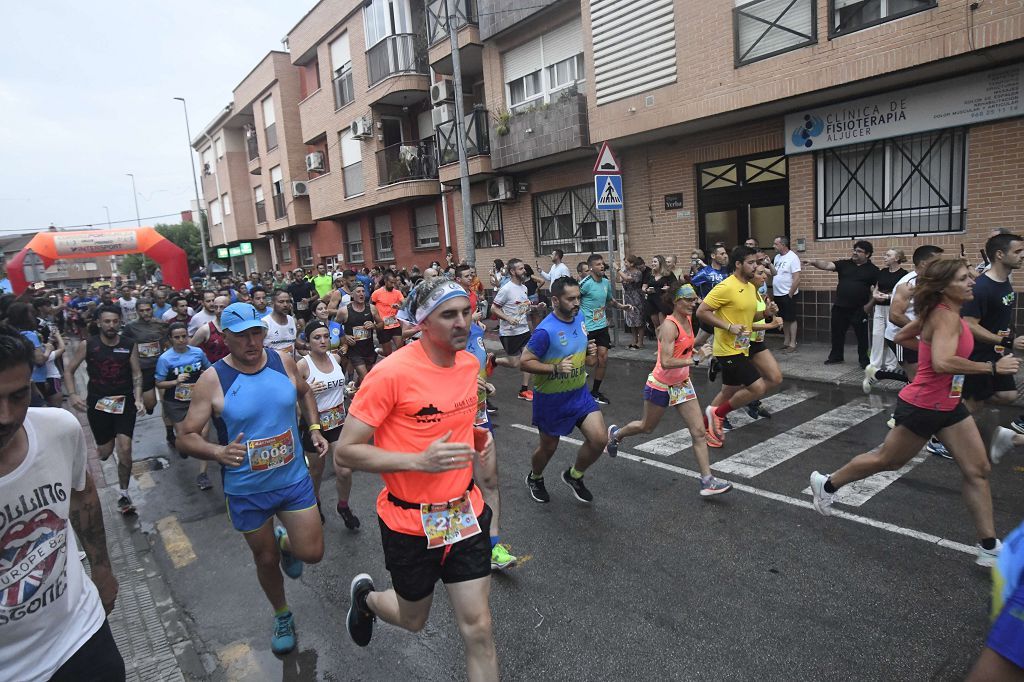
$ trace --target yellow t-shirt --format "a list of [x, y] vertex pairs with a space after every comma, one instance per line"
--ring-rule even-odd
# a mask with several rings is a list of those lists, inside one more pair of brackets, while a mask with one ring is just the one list
[[731, 334], [728, 330], [716, 327], [714, 331], [714, 339], [713, 354], [718, 357], [742, 354], [749, 355], [749, 338], [756, 311], [757, 301], [756, 285], [752, 282], [742, 283], [733, 274], [711, 289], [704, 301], [707, 306], [715, 311], [716, 316], [730, 324], [741, 324], [745, 331], [738, 336]]

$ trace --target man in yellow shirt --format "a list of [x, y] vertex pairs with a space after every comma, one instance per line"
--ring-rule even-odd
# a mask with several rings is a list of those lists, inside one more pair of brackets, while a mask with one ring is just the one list
[[707, 442], [710, 447], [722, 447], [724, 439], [723, 420], [730, 411], [744, 406], [764, 395], [768, 388], [749, 358], [750, 337], [756, 313], [757, 301], [756, 285], [752, 282], [761, 252], [746, 246], [736, 246], [730, 256], [735, 272], [712, 289], [696, 311], [701, 323], [714, 327], [714, 339], [713, 354], [720, 364], [723, 388], [705, 411], [707, 422]]

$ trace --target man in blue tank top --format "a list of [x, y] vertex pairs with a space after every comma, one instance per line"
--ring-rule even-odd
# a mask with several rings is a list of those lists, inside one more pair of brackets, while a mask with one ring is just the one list
[[[277, 654], [289, 653], [296, 645], [293, 617], [285, 599], [284, 583], [280, 568], [293, 580], [301, 575], [304, 563], [318, 563], [323, 555], [323, 533], [311, 478], [302, 456], [301, 439], [295, 411], [298, 402], [316, 450], [311, 456], [325, 456], [328, 444], [320, 433], [319, 413], [309, 385], [301, 378], [290, 356], [262, 346], [267, 329], [254, 306], [241, 302], [229, 305], [221, 314], [221, 324], [230, 354], [205, 371], [193, 388], [190, 409], [179, 430], [178, 449], [188, 455], [221, 463], [227, 508], [234, 528], [242, 532], [252, 552], [261, 586], [276, 613], [272, 649]], [[212, 417], [218, 433], [218, 444], [208, 443], [201, 433]], [[275, 528], [273, 517], [277, 516], [283, 526]]]

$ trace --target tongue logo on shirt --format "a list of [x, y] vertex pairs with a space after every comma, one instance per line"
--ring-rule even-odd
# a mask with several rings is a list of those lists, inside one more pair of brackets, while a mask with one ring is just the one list
[[20, 520], [9, 527], [0, 539], [0, 608], [16, 607], [26, 602], [50, 582], [58, 559], [66, 552], [65, 522], [51, 510], [43, 509], [27, 520]]

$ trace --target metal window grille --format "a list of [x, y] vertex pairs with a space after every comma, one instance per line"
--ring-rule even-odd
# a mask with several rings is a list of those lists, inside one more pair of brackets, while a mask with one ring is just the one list
[[474, 239], [476, 248], [487, 248], [504, 246], [504, 239], [501, 215], [501, 207], [499, 203], [480, 204], [473, 206]]
[[[584, 186], [534, 195], [535, 232], [536, 254], [540, 255], [560, 247], [564, 252], [581, 253], [604, 251], [607, 247], [607, 221], [605, 212], [597, 211], [593, 185]], [[613, 225], [616, 216], [612, 213]]]
[[817, 42], [816, 0], [756, 0], [735, 8], [733, 13], [734, 27], [735, 65], [739, 66], [770, 57]]

